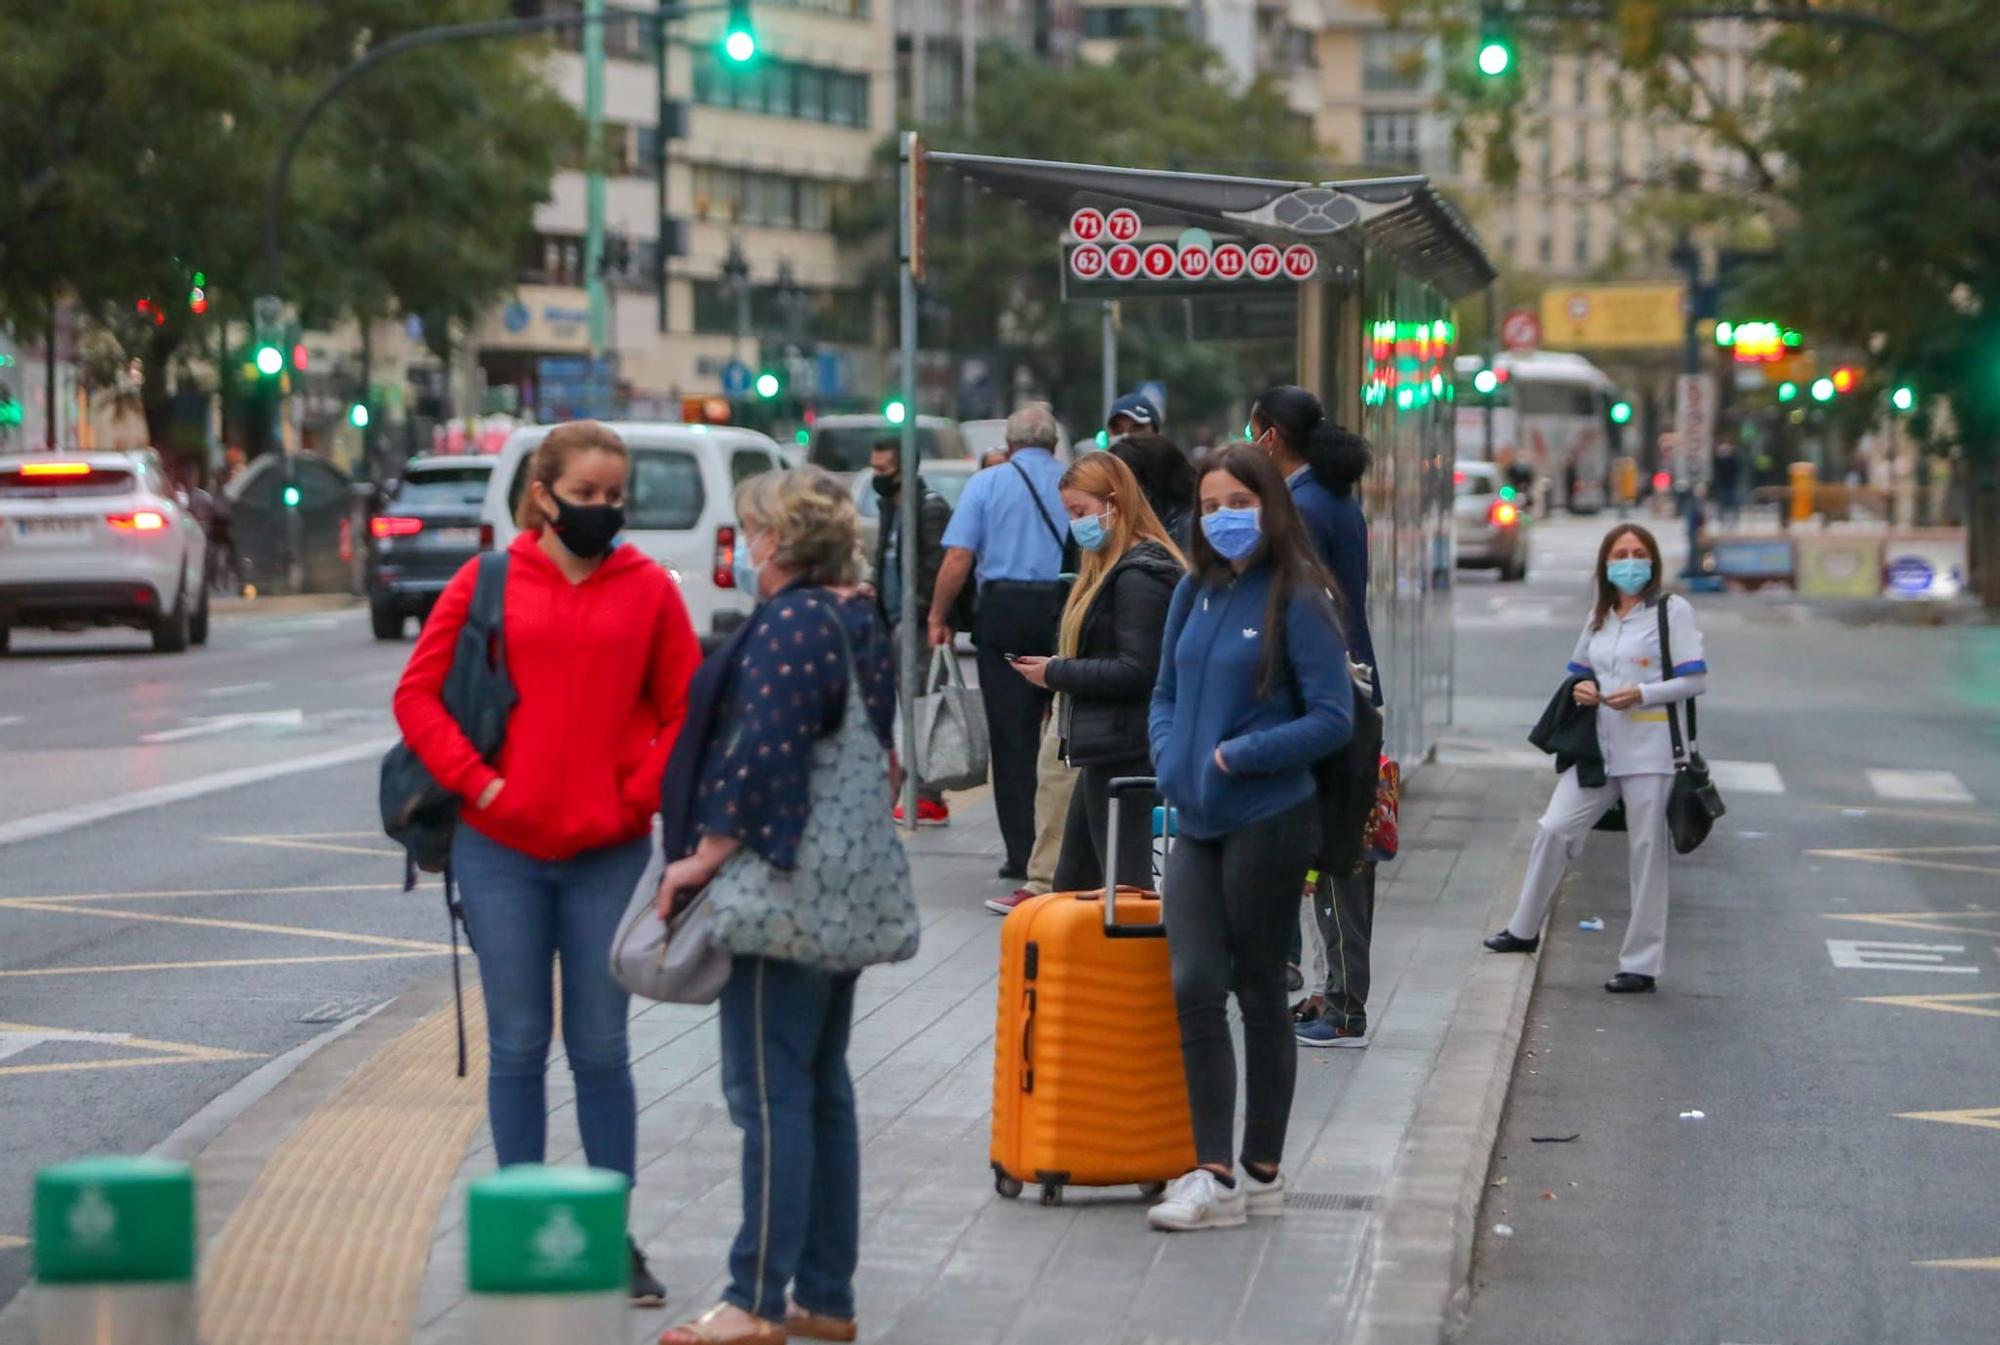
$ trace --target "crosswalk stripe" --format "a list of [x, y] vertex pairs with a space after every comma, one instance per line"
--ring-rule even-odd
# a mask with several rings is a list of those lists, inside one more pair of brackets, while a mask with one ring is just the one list
[[1865, 773], [1871, 787], [1878, 797], [1898, 801], [1954, 803], [1962, 804], [1975, 802], [1974, 797], [1953, 772], [1938, 770], [1899, 770], [1868, 768]]
[[1786, 788], [1782, 775], [1775, 764], [1767, 762], [1723, 760], [1710, 760], [1708, 764], [1714, 781], [1719, 788], [1728, 793], [1777, 795], [1784, 793]]

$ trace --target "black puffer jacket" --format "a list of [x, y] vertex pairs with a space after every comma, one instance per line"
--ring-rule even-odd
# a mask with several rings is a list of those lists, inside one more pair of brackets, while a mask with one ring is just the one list
[[1076, 657], [1055, 659], [1047, 665], [1048, 688], [1063, 694], [1068, 708], [1063, 730], [1065, 758], [1073, 765], [1147, 760], [1149, 750], [1147, 723], [1151, 696], [1158, 672], [1164, 629], [1172, 595], [1184, 572], [1165, 547], [1147, 540], [1130, 549], [1115, 565], [1084, 615]]

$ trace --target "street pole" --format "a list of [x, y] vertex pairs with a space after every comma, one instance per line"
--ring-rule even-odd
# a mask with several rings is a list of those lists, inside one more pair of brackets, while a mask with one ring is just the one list
[[674, 118], [669, 96], [669, 67], [668, 26], [663, 9], [655, 18], [656, 130], [653, 164], [656, 190], [656, 244], [654, 271], [656, 294], [656, 331], [661, 334], [668, 332], [669, 274], [670, 242], [672, 230], [669, 218], [668, 141]]
[[52, 453], [58, 448], [57, 405], [57, 375], [56, 370], [57, 348], [57, 299], [51, 293], [48, 328], [45, 343], [45, 368], [44, 372], [45, 392], [45, 447]]
[[1100, 423], [1108, 423], [1111, 405], [1117, 400], [1119, 309], [1116, 301], [1104, 301], [1102, 308], [1101, 331], [1101, 350], [1102, 368], [1101, 379], [1102, 407]]
[[584, 58], [584, 108], [586, 123], [586, 229], [584, 265], [589, 318], [589, 336], [594, 382], [596, 361], [602, 359], [607, 343], [607, 299], [603, 271], [606, 220], [606, 186], [604, 172], [604, 99], [605, 57], [603, 27], [606, 0], [584, 0], [583, 54]]
[[916, 133], [904, 132], [900, 138], [901, 171], [899, 175], [901, 400], [904, 410], [900, 439], [901, 481], [898, 515], [898, 556], [901, 572], [901, 633], [899, 694], [908, 758], [903, 764], [902, 813], [905, 827], [913, 830], [917, 822], [918, 778], [923, 765], [916, 731], [915, 701], [920, 672], [919, 651], [928, 647], [928, 614], [918, 611], [920, 500], [916, 391], [917, 323], [917, 269], [920, 248], [917, 175], [921, 170], [922, 141]]
[[[1497, 304], [1499, 296], [1497, 280], [1488, 286], [1485, 308], [1485, 345], [1486, 369], [1497, 377]], [[1486, 395], [1483, 419], [1484, 460], [1490, 464], [1494, 460], [1496, 428], [1496, 407], [1498, 388], [1496, 384], [1493, 392]]]

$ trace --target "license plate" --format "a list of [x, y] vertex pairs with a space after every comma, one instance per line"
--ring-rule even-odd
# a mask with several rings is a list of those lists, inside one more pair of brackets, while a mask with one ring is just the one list
[[16, 537], [24, 543], [42, 543], [80, 540], [89, 535], [91, 520], [84, 518], [40, 518], [15, 520]]
[[479, 539], [479, 529], [472, 527], [450, 527], [439, 529], [435, 535], [440, 545], [476, 547]]

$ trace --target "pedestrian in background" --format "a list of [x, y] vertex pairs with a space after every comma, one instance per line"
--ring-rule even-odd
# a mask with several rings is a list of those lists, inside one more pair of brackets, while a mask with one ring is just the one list
[[[1372, 456], [1364, 439], [1327, 418], [1318, 398], [1300, 386], [1281, 386], [1265, 392], [1253, 405], [1250, 422], [1256, 445], [1267, 453], [1283, 475], [1319, 561], [1334, 580], [1340, 595], [1344, 634], [1351, 659], [1368, 667], [1373, 704], [1382, 705], [1382, 693], [1367, 617], [1369, 578], [1369, 529], [1356, 491]], [[1338, 878], [1318, 874], [1312, 896], [1319, 929], [1326, 946], [1328, 977], [1301, 1013], [1296, 1033], [1300, 1044], [1310, 1047], [1363, 1047], [1366, 1043], [1376, 865], [1369, 861], [1356, 876]]]
[[[1178, 810], [1178, 839], [1168, 861], [1164, 908], [1198, 1167], [1173, 1181], [1148, 1218], [1155, 1229], [1192, 1230], [1241, 1224], [1247, 1213], [1280, 1214], [1284, 1187], [1280, 1166], [1292, 1099], [1297, 1049], [1287, 998], [1284, 955], [1307, 869], [1320, 841], [1320, 810], [1311, 766], [1343, 745], [1352, 731], [1353, 692], [1336, 600], [1282, 479], [1264, 452], [1240, 445], [1214, 453], [1197, 483], [1201, 520], [1188, 577], [1175, 589], [1148, 726], [1161, 791]], [[1232, 1148], [1237, 1068], [1225, 1004], [1234, 991], [1243, 1025], [1246, 1109], [1240, 1181]]]
[[[874, 602], [857, 586], [858, 518], [849, 494], [826, 472], [808, 467], [753, 477], [737, 489], [739, 583], [762, 600], [743, 630], [712, 657], [698, 678], [690, 700], [715, 712], [688, 730], [703, 734], [699, 749], [676, 755], [666, 789], [669, 859], [659, 895], [663, 917], [684, 894], [698, 892], [744, 846], [777, 870], [795, 871], [813, 798], [813, 744], [838, 732], [850, 704], [861, 705], [885, 750], [890, 747], [895, 705], [892, 644]], [[854, 1288], [860, 1237], [860, 1144], [847, 1054], [858, 975], [775, 958], [738, 956], [720, 1000], [723, 1088], [732, 1119], [743, 1133], [741, 1183], [743, 1218], [729, 1255], [729, 1283], [717, 1307], [659, 1337], [663, 1345], [727, 1342], [780, 1345], [788, 1338], [849, 1341], [856, 1339]], [[892, 791], [888, 775], [852, 787]], [[676, 801], [691, 798], [686, 824]]]
[[[1605, 782], [1586, 786], [1575, 767], [1565, 770], [1541, 819], [1517, 907], [1507, 926], [1484, 942], [1494, 953], [1534, 953], [1559, 883], [1593, 827], [1616, 804], [1623, 802], [1630, 849], [1631, 914], [1616, 973], [1604, 985], [1612, 994], [1653, 992], [1663, 961], [1668, 909], [1669, 849], [1666, 809], [1675, 770], [1667, 706], [1691, 700], [1705, 690], [1707, 666], [1693, 607], [1685, 598], [1664, 595], [1662, 555], [1653, 534], [1637, 524], [1620, 524], [1604, 537], [1595, 569], [1595, 605], [1566, 668], [1575, 705], [1593, 708]], [[1674, 667], [1662, 668], [1658, 609], [1664, 602]]]
[[1044, 403], [1032, 403], [1009, 416], [1004, 432], [1011, 456], [1005, 465], [975, 474], [966, 485], [943, 538], [946, 554], [931, 601], [928, 633], [932, 646], [949, 646], [953, 637], [951, 613], [969, 576], [977, 579], [977, 607], [974, 621], [979, 677], [989, 728], [995, 803], [1005, 851], [1000, 878], [1024, 881], [1035, 832], [1036, 747], [1049, 701], [1048, 693], [1012, 673], [1008, 657], [1052, 654], [1064, 590], [1060, 580], [1066, 531], [1056, 521], [1064, 516], [1059, 487], [1063, 469], [1052, 455], [1061, 433], [1053, 411]]
[[1108, 451], [1130, 467], [1148, 503], [1170, 539], [1185, 557], [1192, 544], [1196, 472], [1192, 459], [1172, 440], [1158, 433], [1134, 433], [1111, 444]]
[[[879, 608], [900, 649], [903, 582], [901, 547], [901, 443], [890, 436], [877, 442], [871, 454], [872, 488], [878, 500], [879, 524], [874, 568]], [[944, 553], [943, 538], [952, 513], [951, 506], [919, 477], [916, 612], [928, 615]], [[916, 819], [919, 826], [948, 825], [951, 815], [940, 791], [925, 786], [921, 780]], [[902, 805], [899, 800], [894, 807], [895, 820], [902, 822]]]
[[[518, 695], [497, 763], [483, 761], [443, 703], [442, 692], [474, 591], [478, 561], [469, 562], [445, 589], [424, 628], [394, 697], [395, 714], [406, 741], [441, 785], [465, 801], [451, 854], [488, 1013], [488, 1115], [499, 1165], [543, 1162], [546, 1150], [545, 1079], [554, 1021], [554, 971], [560, 962], [563, 1041], [574, 1080], [577, 1121], [588, 1163], [635, 1177], [636, 1104], [627, 1043], [627, 994], [612, 977], [606, 951], [650, 855], [649, 832], [665, 763], [681, 726], [688, 683], [699, 656], [696, 637], [678, 588], [660, 566], [631, 546], [619, 545], [630, 467], [626, 445], [602, 424], [585, 420], [555, 427], [535, 450], [518, 510], [519, 534], [510, 547], [504, 607], [505, 661]], [[634, 1242], [630, 1266], [633, 1301], [657, 1306], [665, 1297]]]
[[[1061, 492], [1073, 536], [1081, 552], [1080, 569], [1063, 611], [1056, 657], [1016, 659], [1013, 669], [1029, 682], [1057, 693], [1055, 716], [1065, 761], [1080, 772], [1069, 806], [1053, 882], [1056, 891], [1076, 891], [1101, 887], [1106, 881], [1109, 782], [1116, 777], [1146, 773], [1149, 748], [1147, 723], [1169, 603], [1185, 569], [1182, 555], [1163, 529], [1129, 468], [1111, 453], [1088, 454], [1065, 471]], [[1156, 796], [1132, 796], [1115, 866], [1118, 877], [1135, 886], [1152, 887], [1150, 828], [1129, 823], [1132, 817], [1150, 817]]]
[[1109, 438], [1115, 440], [1126, 435], [1142, 433], [1156, 433], [1163, 429], [1164, 417], [1161, 410], [1147, 394], [1141, 391], [1134, 391], [1117, 397], [1107, 412], [1106, 430]]

